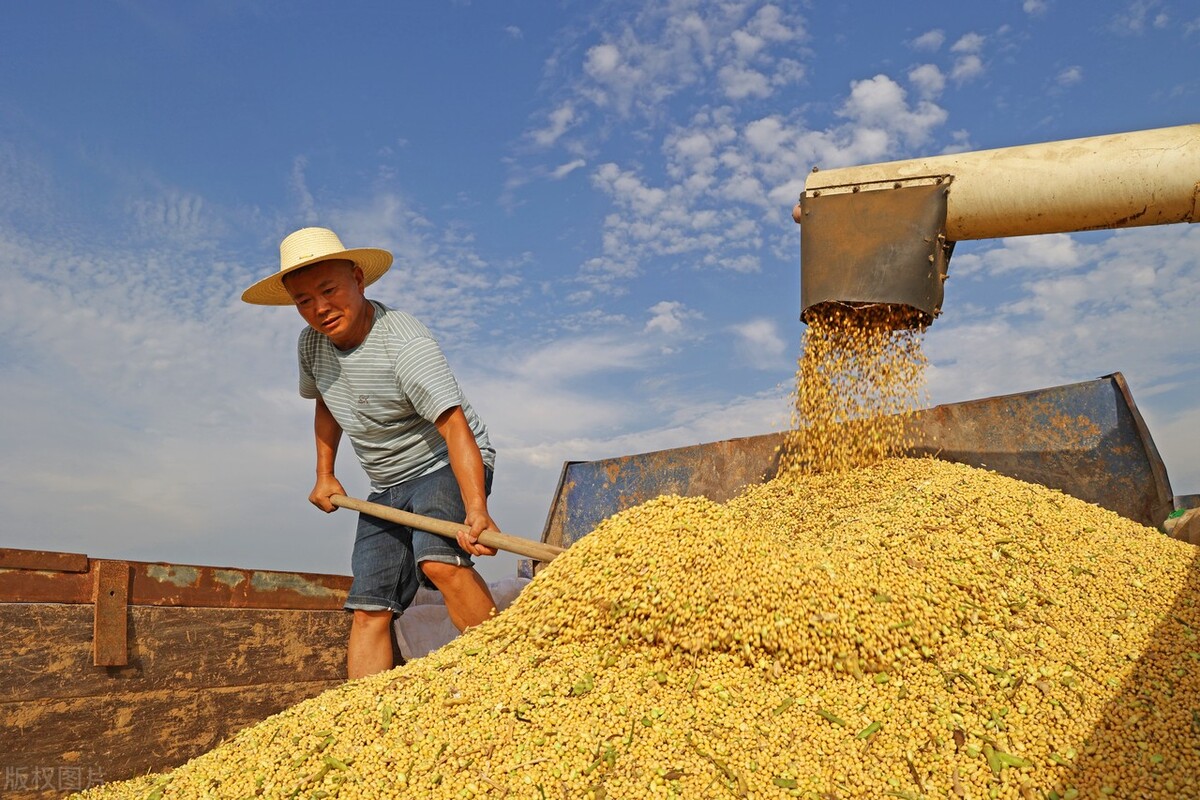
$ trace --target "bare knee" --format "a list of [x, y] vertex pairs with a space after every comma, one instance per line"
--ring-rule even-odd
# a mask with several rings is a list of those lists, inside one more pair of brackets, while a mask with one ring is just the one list
[[420, 566], [425, 576], [439, 588], [452, 585], [456, 580], [460, 580], [464, 574], [472, 570], [455, 564], [436, 561], [422, 561]]
[[365, 630], [372, 630], [383, 629], [389, 627], [392, 621], [393, 613], [391, 610], [373, 610], [353, 609], [353, 615], [352, 626]]

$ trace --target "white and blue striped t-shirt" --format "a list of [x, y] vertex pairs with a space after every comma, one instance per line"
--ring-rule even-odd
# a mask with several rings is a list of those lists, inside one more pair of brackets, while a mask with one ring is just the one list
[[461, 405], [487, 467], [494, 467], [495, 455], [486, 428], [463, 395], [440, 348], [427, 327], [411, 315], [371, 300], [375, 317], [366, 339], [353, 350], [339, 351], [326, 336], [309, 327], [300, 334], [298, 345], [300, 395], [309, 399], [321, 397], [353, 445], [360, 462], [376, 491], [429, 473], [449, 464], [447, 445], [433, 423], [443, 411]]

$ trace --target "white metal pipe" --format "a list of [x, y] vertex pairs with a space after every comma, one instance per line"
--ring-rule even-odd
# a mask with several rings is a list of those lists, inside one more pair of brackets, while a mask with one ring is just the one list
[[951, 176], [947, 213], [946, 235], [951, 241], [1200, 221], [1200, 123], [1182, 126], [851, 167], [815, 171], [806, 178], [805, 194], [864, 190], [936, 176]]

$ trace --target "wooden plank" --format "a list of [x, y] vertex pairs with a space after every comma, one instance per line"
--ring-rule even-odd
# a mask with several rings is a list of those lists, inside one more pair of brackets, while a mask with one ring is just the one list
[[130, 582], [130, 568], [126, 562], [104, 560], [99, 562], [95, 571], [95, 587], [93, 611], [93, 666], [121, 666], [128, 663], [127, 631], [128, 627], [127, 619]]
[[[148, 692], [119, 692], [102, 696], [46, 701], [0, 703], [0, 742], [4, 742], [4, 759], [9, 786], [0, 795], [5, 798], [61, 797], [66, 791], [100, 782], [119, 780], [150, 772], [165, 771], [207, 751], [242, 728], [340, 684], [342, 681], [308, 681], [213, 689], [164, 690]], [[62, 786], [64, 778], [83, 785]]]
[[131, 606], [129, 610], [129, 663], [123, 666], [97, 667], [92, 664], [92, 608], [84, 605], [33, 603], [0, 603], [0, 640], [5, 644], [5, 657], [0, 660], [0, 700], [21, 701], [173, 689], [192, 690], [273, 683], [288, 680], [323, 681], [345, 680], [345, 653], [352, 616], [343, 611], [224, 609]]
[[31, 570], [49, 570], [69, 572], [87, 572], [89, 567], [89, 560], [85, 554], [5, 548], [0, 548], [0, 568]]
[[[127, 561], [132, 569], [130, 603], [136, 605], [250, 608], [340, 609], [348, 592], [351, 580], [350, 576], [240, 569]], [[95, 578], [85, 573], [6, 569], [0, 566], [0, 602], [92, 603]], [[91, 560], [93, 570], [99, 560]]]

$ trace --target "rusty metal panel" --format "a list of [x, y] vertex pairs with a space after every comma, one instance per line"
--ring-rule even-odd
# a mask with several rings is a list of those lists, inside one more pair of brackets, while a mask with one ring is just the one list
[[105, 560], [98, 562], [95, 577], [93, 624], [93, 665], [98, 666], [122, 666], [128, 663], [128, 627], [127, 623], [130, 579], [130, 567], [126, 562]]
[[[1120, 373], [1087, 382], [936, 407], [913, 414], [911, 425], [915, 453], [991, 469], [1007, 476], [1055, 488], [1151, 526], [1158, 526], [1170, 511], [1171, 491], [1162, 462]], [[761, 482], [775, 474], [784, 432], [589, 462], [566, 463], [543, 536], [558, 536], [554, 544], [569, 546], [607, 516], [662, 494], [702, 495], [718, 501], [726, 500], [750, 482]]]
[[1026, 481], [1052, 487], [1155, 528], [1171, 513], [1172, 495], [1163, 463], [1119, 372], [1098, 380], [936, 407], [915, 415], [912, 429], [915, 440], [914, 452], [985, 468]]
[[807, 192], [800, 202], [801, 236], [801, 319], [809, 320], [812, 309], [835, 303], [856, 309], [881, 305], [908, 309], [911, 326], [927, 324], [941, 313], [944, 281], [953, 244], [945, 239], [948, 176], [938, 176], [915, 185], [889, 184], [864, 191], [824, 194], [819, 190]]
[[543, 536], [544, 541], [566, 547], [591, 530], [601, 521], [612, 514], [663, 494], [677, 494], [685, 496], [706, 496], [718, 501], [728, 500], [747, 484], [762, 482], [777, 472], [779, 449], [785, 434], [776, 433], [762, 436], [734, 439], [687, 447], [590, 462], [570, 462], [566, 464]]
[[[131, 569], [129, 603], [135, 605], [237, 608], [330, 610], [342, 608], [351, 580], [348, 576], [141, 562], [123, 562]], [[94, 572], [103, 561], [92, 559], [91, 572], [79, 573], [42, 569], [7, 569], [0, 566], [0, 602], [36, 602], [93, 603]]]
[[67, 572], [88, 572], [88, 557], [84, 554], [4, 548], [0, 548], [0, 569], [51, 570]]
[[94, 572], [97, 564], [93, 561], [88, 572], [64, 572], [47, 570], [8, 569], [0, 568], [0, 602], [49, 602], [82, 604], [91, 603], [94, 592]]

